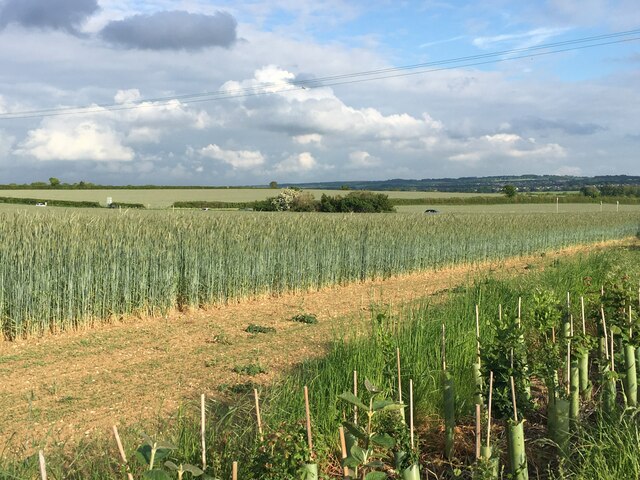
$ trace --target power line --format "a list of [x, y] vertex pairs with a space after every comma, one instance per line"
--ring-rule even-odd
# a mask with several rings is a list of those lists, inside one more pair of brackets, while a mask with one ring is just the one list
[[64, 107], [1, 113], [0, 120], [33, 118], [68, 115], [76, 115], [148, 108], [156, 108], [166, 106], [177, 100], [184, 104], [199, 103], [203, 102], [288, 92], [297, 90], [341, 85], [430, 73], [446, 70], [505, 62], [525, 58], [537, 57], [640, 40], [640, 29], [631, 30], [525, 47], [409, 65], [314, 78], [314, 79], [288, 81], [284, 87], [281, 83], [265, 82], [249, 87], [178, 95], [167, 97], [155, 97], [124, 104], [100, 104], [76, 107]]

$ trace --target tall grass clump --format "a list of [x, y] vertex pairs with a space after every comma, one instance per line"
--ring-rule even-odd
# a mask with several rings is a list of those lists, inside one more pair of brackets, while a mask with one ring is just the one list
[[279, 294], [286, 291], [315, 289], [325, 286], [382, 277], [446, 265], [536, 253], [576, 244], [628, 237], [637, 233], [640, 220], [638, 214], [622, 213], [614, 215], [455, 215], [427, 216], [419, 215], [279, 214], [188, 212], [48, 212], [2, 212], [0, 219], [0, 327], [5, 338], [67, 330], [125, 315], [161, 315], [174, 308], [190, 308], [231, 301], [263, 294]]

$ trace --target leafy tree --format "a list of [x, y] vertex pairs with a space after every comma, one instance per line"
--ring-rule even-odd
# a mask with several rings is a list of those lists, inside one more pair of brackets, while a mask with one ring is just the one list
[[583, 186], [580, 190], [581, 194], [588, 197], [595, 198], [599, 197], [601, 194], [600, 190], [595, 186]]
[[326, 212], [341, 212], [348, 213], [352, 212], [361, 213], [368, 213], [391, 212], [396, 210], [387, 195], [363, 191], [354, 191], [343, 197], [339, 196], [331, 197], [323, 194], [320, 201], [319, 211]]
[[278, 183], [275, 181], [271, 181], [269, 184], [269, 188], [273, 189], [277, 189], [278, 187]]
[[55, 177], [50, 177], [49, 180], [51, 187], [58, 187], [60, 184], [61, 183], [59, 179]]
[[511, 185], [506, 185], [502, 188], [502, 192], [509, 198], [514, 198], [517, 194], [517, 189], [515, 186]]

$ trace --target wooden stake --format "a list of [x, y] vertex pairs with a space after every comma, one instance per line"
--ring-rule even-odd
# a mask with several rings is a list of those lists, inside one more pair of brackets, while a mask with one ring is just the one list
[[41, 480], [47, 480], [47, 474], [45, 460], [44, 454], [43, 450], [39, 450], [38, 457], [39, 455], [39, 464]]
[[[340, 426], [339, 429], [340, 440], [341, 450], [341, 455], [343, 462], [348, 456], [346, 445], [345, 435], [343, 426]], [[349, 471], [348, 467], [344, 466], [343, 469], [343, 476], [347, 478]]]
[[475, 452], [476, 456], [476, 460], [480, 458], [481, 450], [481, 407], [478, 403], [475, 406], [475, 417], [476, 425], [475, 432], [476, 448]]
[[237, 461], [233, 461], [232, 466], [232, 480], [238, 480], [238, 465]]
[[488, 411], [487, 435], [487, 448], [491, 447], [490, 446], [491, 425], [492, 403], [493, 378], [494, 376], [492, 370], [490, 373], [489, 388]]
[[411, 378], [409, 381], [409, 403], [410, 403], [409, 407], [410, 429], [410, 440], [411, 448], [413, 449], [415, 448], [414, 443], [414, 424], [413, 401], [413, 382]]
[[503, 305], [499, 304], [499, 319], [501, 322], [502, 318], [502, 306]]
[[312, 440], [311, 423], [310, 410], [309, 401], [308, 388], [305, 384], [304, 388], [305, 410], [306, 418], [306, 422], [307, 436], [309, 451], [310, 451], [310, 456], [314, 455], [313, 454], [313, 445]]
[[518, 416], [517, 412], [516, 395], [514, 381], [513, 376], [510, 376], [511, 389], [513, 406], [514, 412], [514, 418], [516, 425], [518, 422]]
[[[356, 398], [358, 394], [357, 381], [357, 372], [355, 369], [353, 372], [353, 393]], [[356, 424], [357, 426], [358, 420], [358, 410], [357, 406], [353, 406], [354, 418], [354, 424]]]
[[397, 361], [398, 391], [398, 395], [399, 403], [402, 403], [402, 395], [401, 374], [400, 352], [400, 351], [399, 347], [397, 347], [396, 350]]
[[258, 430], [261, 443], [262, 442], [264, 442], [264, 438], [263, 433], [261, 418], [259, 402], [259, 398], [258, 394], [257, 389], [254, 388], [254, 395], [255, 403], [256, 415]]
[[581, 311], [582, 327], [583, 335], [586, 335], [586, 323], [585, 312], [584, 297], [581, 296]]
[[[129, 468], [126, 456], [116, 425], [115, 425], [112, 427], [117, 446], [121, 459], [126, 468], [128, 472]], [[132, 475], [129, 471], [127, 474], [128, 480], [134, 480]]]
[[477, 350], [477, 363], [480, 364], [480, 337], [479, 316], [479, 307], [476, 303], [475, 307], [476, 321], [476, 328]]
[[521, 326], [521, 306], [522, 300], [520, 296], [518, 299], [518, 316], [517, 320], [519, 329]]
[[441, 341], [442, 339], [441, 349], [442, 363], [443, 371], [446, 371], [446, 359], [445, 338], [445, 326], [443, 322], [442, 327], [442, 336]]
[[570, 336], [573, 337], [574, 335], [574, 325], [573, 316], [574, 315], [570, 314]]
[[205, 404], [205, 394], [201, 394], [201, 439], [202, 461], [202, 467], [203, 471], [206, 470], [206, 444], [205, 433], [206, 435], [205, 426], [205, 417], [206, 413]]
[[610, 348], [611, 356], [610, 354], [611, 362], [611, 371], [614, 372], [615, 370], [615, 363], [614, 356], [615, 358], [614, 351], [614, 337], [612, 329], [610, 332]]
[[[601, 317], [603, 328], [605, 339], [605, 354], [607, 359], [609, 359], [610, 355], [609, 354], [609, 347], [606, 322], [604, 309], [602, 305], [601, 306]], [[613, 351], [612, 349], [612, 353], [613, 355]]]

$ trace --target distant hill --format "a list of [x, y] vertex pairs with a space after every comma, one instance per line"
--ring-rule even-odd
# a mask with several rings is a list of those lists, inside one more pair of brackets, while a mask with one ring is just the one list
[[[396, 179], [373, 181], [336, 181], [305, 183], [278, 182], [277, 187], [298, 187], [308, 189], [347, 190], [410, 191], [430, 191], [484, 193], [500, 192], [505, 185], [513, 185], [521, 192], [537, 192], [576, 191], [585, 186], [622, 186], [629, 185], [640, 186], [640, 176], [616, 175], [588, 177], [547, 175], [522, 175], [520, 176], [498, 176], [424, 179]], [[56, 179], [49, 180], [56, 180], [55, 184], [39, 181], [27, 184], [0, 184], [0, 190], [84, 190], [107, 189], [139, 190], [174, 189], [257, 189], [269, 188], [269, 185], [233, 186], [215, 186], [135, 185], [103, 185], [82, 181], [75, 183], [61, 183]]]
[[376, 181], [355, 181], [300, 183], [283, 183], [278, 186], [285, 187], [294, 186], [309, 189], [319, 189], [338, 190], [342, 189], [363, 190], [435, 191], [452, 192], [466, 192], [487, 193], [498, 192], [506, 185], [512, 185], [522, 192], [533, 192], [564, 191], [578, 190], [583, 186], [622, 185], [640, 185], [640, 176], [617, 175], [588, 177], [547, 175], [522, 175], [520, 176], [497, 176], [428, 179], [396, 179]]

